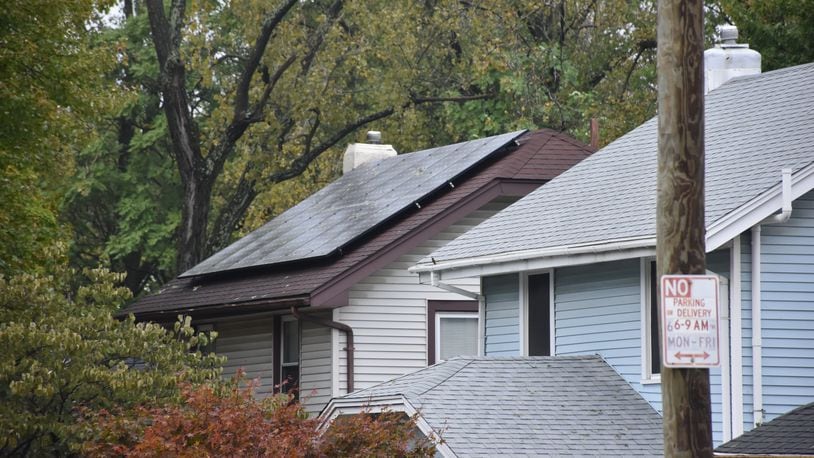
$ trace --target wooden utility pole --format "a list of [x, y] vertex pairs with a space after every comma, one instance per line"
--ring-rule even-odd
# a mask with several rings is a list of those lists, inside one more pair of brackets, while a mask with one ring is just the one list
[[[658, 131], [659, 143], [657, 233], [657, 263], [660, 279], [662, 274], [705, 274], [704, 177], [704, 90], [703, 59], [704, 45], [702, 0], [658, 0], [658, 46], [657, 61], [658, 83]], [[712, 441], [709, 369], [673, 369], [661, 367], [665, 457], [712, 457]]]

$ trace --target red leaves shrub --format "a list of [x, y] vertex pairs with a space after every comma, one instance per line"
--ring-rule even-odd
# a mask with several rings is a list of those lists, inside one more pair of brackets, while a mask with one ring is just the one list
[[85, 443], [83, 452], [90, 456], [157, 457], [245, 456], [254, 457], [377, 456], [432, 456], [435, 450], [430, 442], [414, 438], [415, 421], [402, 414], [391, 412], [343, 417], [321, 436], [318, 431], [318, 419], [308, 419], [301, 405], [289, 396], [280, 395], [260, 401], [252, 397], [252, 388], [238, 388], [235, 384], [228, 388], [206, 385], [182, 387], [182, 402], [177, 405], [135, 409], [128, 412], [116, 412], [102, 411], [86, 417], [86, 423], [93, 431], [93, 438]]

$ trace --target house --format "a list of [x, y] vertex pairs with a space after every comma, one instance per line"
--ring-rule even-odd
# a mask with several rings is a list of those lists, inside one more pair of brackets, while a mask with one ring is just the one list
[[156, 294], [141, 299], [123, 310], [142, 320], [170, 323], [180, 314], [191, 315], [197, 329], [217, 331], [214, 351], [227, 357], [226, 377], [243, 367], [248, 377], [261, 379], [258, 394], [264, 397], [279, 387], [298, 385], [307, 409], [318, 413], [332, 397], [380, 383], [457, 354], [477, 354], [477, 302], [470, 299], [480, 291], [478, 278], [453, 281], [451, 292], [418, 283], [417, 276], [406, 271], [409, 266], [592, 153], [592, 149], [551, 129], [532, 132], [520, 131], [398, 156], [388, 144], [354, 144], [349, 147], [344, 160], [346, 173], [329, 185], [162, 287]]
[[[657, 409], [661, 410], [659, 343], [657, 336], [655, 285], [657, 122], [652, 119], [419, 262], [411, 270], [420, 274], [422, 283], [440, 285], [464, 277], [482, 278], [481, 344], [484, 355], [573, 355], [599, 353]], [[707, 269], [721, 277], [721, 366], [711, 370], [714, 443], [727, 441], [800, 405], [814, 401], [814, 155], [814, 63], [775, 71], [733, 78], [707, 94], [705, 126], [706, 158], [705, 209]]]
[[720, 446], [715, 449], [715, 456], [744, 458], [769, 456], [779, 458], [788, 457], [801, 458], [805, 457], [814, 458], [814, 402], [797, 408], [766, 423]]
[[440, 436], [444, 441], [437, 446], [439, 454], [446, 457], [463, 456], [663, 456], [662, 417], [616, 372], [599, 356], [560, 356], [556, 357], [456, 357], [417, 372], [332, 400], [322, 414], [323, 424], [342, 416], [366, 411], [374, 413], [384, 410], [415, 416], [417, 427], [424, 436], [436, 440]]

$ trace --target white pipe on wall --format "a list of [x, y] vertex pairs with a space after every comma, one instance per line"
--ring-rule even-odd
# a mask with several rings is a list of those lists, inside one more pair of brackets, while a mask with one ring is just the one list
[[733, 240], [732, 251], [731, 281], [730, 324], [731, 354], [730, 353], [731, 368], [732, 430], [732, 437], [736, 438], [743, 434], [743, 397], [742, 338], [741, 269], [741, 236], [739, 235]]
[[753, 418], [755, 427], [762, 424], [763, 418], [762, 387], [762, 335], [761, 310], [761, 225], [755, 225], [751, 231], [752, 254], [751, 259], [751, 301], [752, 323], [752, 358], [753, 380]]

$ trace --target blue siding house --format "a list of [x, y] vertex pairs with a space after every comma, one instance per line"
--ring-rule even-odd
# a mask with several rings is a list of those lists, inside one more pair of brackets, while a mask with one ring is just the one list
[[[655, 318], [655, 283], [657, 124], [654, 118], [432, 254], [411, 269], [425, 282], [441, 286], [457, 277], [480, 276], [483, 296], [480, 301], [483, 348], [486, 355], [549, 356], [599, 354], [660, 412], [661, 406], [659, 354]], [[730, 80], [706, 95], [706, 191], [705, 195], [707, 270], [721, 279], [721, 366], [711, 370], [714, 440], [717, 445], [814, 399], [814, 63]]]

